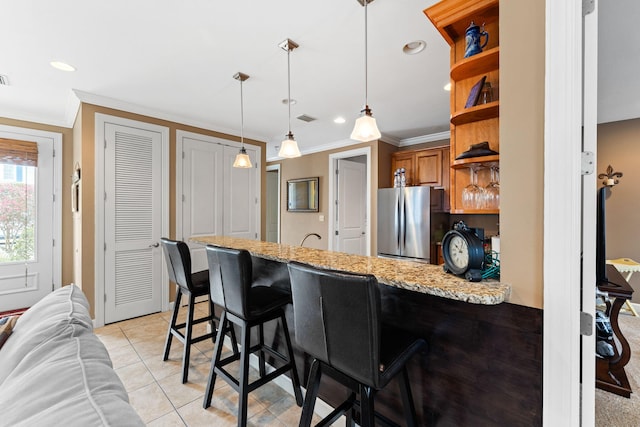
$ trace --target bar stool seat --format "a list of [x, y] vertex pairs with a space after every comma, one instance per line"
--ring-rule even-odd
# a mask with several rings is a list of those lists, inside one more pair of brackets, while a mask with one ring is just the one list
[[[302, 406], [303, 401], [284, 309], [291, 301], [291, 294], [282, 288], [282, 278], [273, 277], [278, 286], [263, 286], [269, 283], [264, 273], [254, 272], [251, 256], [248, 251], [210, 246], [206, 246], [212, 292], [211, 296], [214, 302], [224, 308], [220, 321], [220, 330], [216, 342], [203, 404], [204, 409], [210, 407], [217, 375], [219, 375], [235, 390], [239, 393], [238, 414], [238, 427], [244, 427], [247, 423], [248, 394], [254, 390], [286, 372], [290, 372], [294, 393], [298, 406]], [[241, 353], [222, 358], [222, 345], [221, 332], [223, 328], [232, 328], [231, 323], [241, 328]], [[285, 340], [286, 355], [281, 354], [277, 349], [265, 343], [263, 325], [267, 322], [280, 319]], [[253, 353], [257, 353], [259, 358], [259, 378], [249, 384], [249, 356]], [[283, 364], [267, 375], [265, 363], [265, 353]], [[240, 360], [239, 378], [235, 378], [225, 367]], [[259, 326], [258, 337], [260, 342], [251, 346], [251, 328]], [[261, 277], [258, 286], [254, 286], [257, 277]], [[217, 293], [213, 290], [223, 290]]]
[[381, 302], [377, 279], [373, 276], [321, 269], [292, 261], [289, 265], [294, 311], [294, 326], [296, 342], [303, 350], [314, 358], [309, 375], [300, 426], [310, 426], [322, 374], [327, 374], [351, 389], [349, 397], [317, 425], [329, 425], [345, 413], [348, 425], [353, 425], [354, 411], [360, 411], [360, 427], [374, 427], [376, 417], [388, 425], [397, 425], [374, 411], [374, 395], [396, 377], [399, 382], [406, 423], [410, 427], [416, 425], [415, 409], [409, 384], [407, 364], [412, 357], [426, 346], [426, 342], [403, 331], [382, 325], [381, 318]]

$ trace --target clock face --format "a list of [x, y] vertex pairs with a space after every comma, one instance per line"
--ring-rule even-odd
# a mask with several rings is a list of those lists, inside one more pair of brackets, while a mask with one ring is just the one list
[[451, 238], [449, 245], [449, 251], [450, 259], [454, 266], [460, 269], [466, 269], [469, 263], [469, 250], [466, 239], [458, 235], [456, 235]]

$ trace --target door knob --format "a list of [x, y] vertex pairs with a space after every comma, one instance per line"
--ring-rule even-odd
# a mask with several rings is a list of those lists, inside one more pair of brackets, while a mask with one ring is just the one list
[[149, 248], [153, 248], [151, 247], [155, 248], [159, 247], [159, 243], [156, 242], [156, 243], [149, 245]]

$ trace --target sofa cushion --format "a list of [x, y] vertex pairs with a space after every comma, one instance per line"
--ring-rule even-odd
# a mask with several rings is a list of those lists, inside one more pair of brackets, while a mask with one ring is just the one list
[[80, 289], [74, 285], [62, 287], [47, 295], [18, 318], [11, 337], [0, 350], [0, 386], [21, 360], [34, 348], [66, 328], [70, 324], [75, 324], [92, 332], [93, 327], [86, 298]]
[[113, 369], [106, 349], [97, 336], [83, 325], [69, 323], [63, 328], [34, 348], [19, 361], [0, 388], [0, 404], [1, 424], [16, 426], [37, 426], [41, 425], [54, 426], [140, 426], [145, 425], [135, 411], [129, 404], [127, 392]]

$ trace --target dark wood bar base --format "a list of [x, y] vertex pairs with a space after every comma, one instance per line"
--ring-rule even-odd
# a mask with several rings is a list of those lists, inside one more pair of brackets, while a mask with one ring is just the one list
[[[506, 303], [491, 306], [466, 303], [380, 284], [384, 322], [426, 339], [429, 347], [409, 362], [409, 373], [419, 426], [542, 426], [542, 310]], [[392, 383], [375, 397], [376, 411], [403, 426], [402, 402], [397, 384]], [[338, 383], [324, 377], [319, 393], [320, 398], [334, 407], [346, 398], [348, 391]], [[301, 381], [306, 384], [312, 360], [297, 348], [294, 340], [296, 363]], [[265, 326], [265, 339], [284, 342], [279, 330], [273, 324]], [[293, 338], [294, 326], [292, 307], [287, 307], [287, 320]]]
[[610, 357], [596, 357], [596, 387], [616, 394], [624, 397], [629, 398], [632, 392], [630, 384], [625, 371], [625, 367], [630, 360], [631, 356], [631, 351], [629, 343], [620, 329], [618, 320], [620, 311], [626, 300], [631, 299], [633, 293], [633, 289], [613, 265], [607, 265], [606, 270], [608, 281], [607, 283], [598, 283], [598, 288], [602, 291], [607, 292], [612, 303], [608, 301], [606, 313], [610, 320], [610, 323], [616, 339], [619, 342], [620, 346], [613, 345], [614, 355]]

